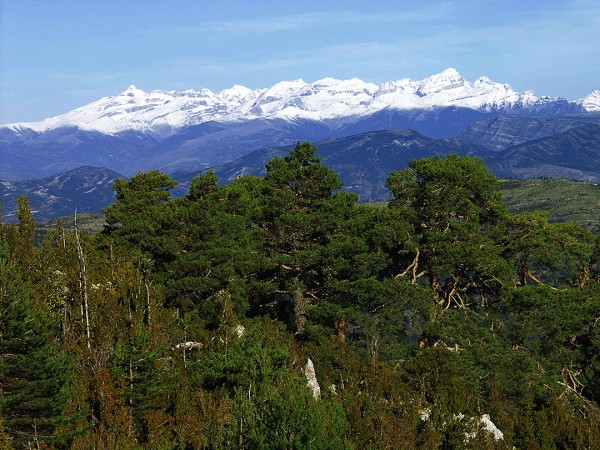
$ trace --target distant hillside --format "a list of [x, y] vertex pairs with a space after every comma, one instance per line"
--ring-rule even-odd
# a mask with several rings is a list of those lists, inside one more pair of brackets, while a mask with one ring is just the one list
[[[372, 131], [341, 138], [330, 138], [317, 143], [323, 162], [337, 172], [344, 183], [344, 189], [358, 194], [362, 201], [384, 201], [390, 197], [385, 183], [392, 170], [400, 170], [406, 167], [411, 160], [451, 153], [475, 155], [486, 154], [490, 152], [483, 147], [452, 139], [433, 139], [411, 130], [387, 130], [385, 131]], [[266, 174], [265, 165], [276, 156], [283, 156], [289, 153], [291, 146], [259, 150], [226, 164], [213, 168], [222, 183], [228, 183], [240, 176], [249, 174], [259, 176]], [[183, 193], [192, 177], [197, 176], [197, 171], [176, 177], [182, 183], [177, 192]]]
[[[384, 201], [388, 199], [388, 192], [385, 183], [392, 170], [402, 170], [413, 159], [453, 153], [482, 157], [492, 172], [504, 178], [532, 178], [543, 177], [577, 179], [600, 183], [600, 124], [588, 123], [560, 133], [527, 142], [501, 150], [490, 150], [481, 145], [467, 142], [461, 139], [433, 139], [411, 130], [374, 131], [341, 138], [331, 138], [317, 143], [323, 162], [335, 170], [343, 181], [346, 190], [357, 193], [362, 201]], [[264, 175], [266, 164], [276, 155], [282, 156], [288, 153], [291, 146], [259, 150], [229, 163], [214, 168], [222, 183], [228, 183], [237, 177], [245, 174]], [[194, 172], [176, 178], [184, 183], [179, 189], [183, 192], [187, 187], [187, 182], [198, 173]]]
[[21, 181], [33, 178], [37, 179], [59, 174], [84, 166], [105, 167], [124, 173], [133, 173], [144, 166], [136, 165], [133, 169], [131, 161], [144, 160], [149, 158], [158, 142], [153, 136], [131, 131], [111, 135], [92, 130], [84, 130], [74, 127], [68, 127], [41, 132], [30, 130], [15, 130], [0, 126], [0, 180]]
[[576, 179], [594, 182], [600, 182], [600, 124], [587, 124], [555, 135], [530, 141], [493, 153], [485, 160], [489, 167], [499, 176], [514, 178], [530, 178], [543, 177]]
[[[56, 218], [46, 221], [37, 223], [36, 238], [36, 242], [42, 242], [43, 238], [49, 231], [57, 229], [60, 223], [67, 232], [73, 232], [75, 225], [75, 215], [70, 215]], [[80, 214], [77, 214], [77, 227], [80, 232], [86, 232], [92, 234], [101, 231], [106, 223], [105, 218], [103, 213], [84, 213]]]
[[[506, 179], [502, 181], [501, 190], [510, 213], [516, 213], [527, 211], [543, 210], [549, 212], [549, 222], [557, 222], [572, 221], [594, 231], [600, 231], [600, 185], [563, 179], [545, 179], [539, 178], [524, 180]], [[79, 229], [92, 233], [102, 230], [105, 223], [103, 213], [88, 214], [78, 214], [77, 220]], [[38, 223], [38, 236], [40, 237], [50, 230], [57, 228], [59, 219], [67, 230], [72, 230], [74, 225], [73, 215]], [[387, 203], [385, 201], [372, 204], [382, 207]]]
[[501, 150], [530, 141], [551, 136], [591, 123], [600, 124], [600, 114], [557, 117], [545, 117], [514, 115], [502, 115], [489, 119], [475, 121], [456, 137], [461, 140], [473, 144], [477, 144], [492, 150]]
[[112, 186], [116, 177], [122, 177], [118, 173], [108, 169], [88, 166], [85, 166], [53, 176], [41, 179], [32, 179], [12, 182], [0, 181], [0, 197], [3, 208], [3, 220], [9, 222], [16, 222], [17, 198], [21, 195], [27, 195], [35, 219], [39, 222], [62, 216], [71, 215], [75, 213], [98, 212], [114, 201], [114, 194]]
[[549, 212], [549, 221], [557, 222], [573, 221], [589, 229], [600, 231], [600, 185], [563, 179], [538, 179], [516, 180], [504, 180], [501, 189], [510, 212], [517, 213], [525, 211], [543, 210]]
[[[551, 136], [533, 140], [501, 150], [494, 150], [456, 138], [452, 139], [433, 139], [411, 130], [394, 130], [372, 131], [341, 138], [330, 138], [316, 143], [324, 163], [337, 172], [344, 183], [344, 188], [359, 195], [360, 201], [387, 201], [390, 195], [384, 184], [392, 171], [404, 169], [411, 160], [452, 153], [482, 157], [492, 172], [504, 178], [530, 178], [543, 177], [579, 179], [600, 183], [600, 125], [589, 123]], [[59, 175], [39, 180], [27, 180], [16, 182], [0, 182], [0, 198], [4, 207], [4, 219], [10, 221], [16, 220], [16, 198], [23, 193], [27, 194], [38, 221], [74, 214], [76, 207], [79, 212], [99, 212], [114, 200], [112, 184], [119, 174], [108, 169], [85, 166]], [[265, 165], [276, 156], [285, 156], [294, 146], [290, 145], [258, 150], [226, 164], [214, 168], [221, 183], [228, 183], [242, 175], [250, 174], [260, 176], [266, 173]], [[190, 179], [199, 174], [199, 169], [192, 172], [178, 172], [172, 176], [181, 183], [173, 192], [173, 196], [182, 196], [188, 192]]]

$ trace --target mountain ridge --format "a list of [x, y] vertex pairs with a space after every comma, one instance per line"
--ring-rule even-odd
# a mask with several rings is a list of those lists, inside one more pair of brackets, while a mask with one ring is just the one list
[[389, 109], [404, 110], [452, 107], [468, 108], [484, 112], [521, 113], [544, 115], [569, 114], [600, 110], [600, 91], [595, 91], [583, 99], [572, 101], [544, 96], [539, 97], [530, 91], [519, 93], [509, 85], [492, 81], [485, 75], [470, 83], [455, 69], [449, 68], [421, 80], [402, 79], [377, 85], [354, 78], [345, 81], [327, 77], [308, 84], [302, 80], [282, 81], [268, 88], [251, 89], [238, 85], [215, 93], [209, 89], [178, 91], [155, 90], [146, 92], [132, 85], [120, 94], [103, 98], [60, 115], [37, 122], [8, 124], [1, 126], [20, 133], [26, 129], [42, 132], [66, 126], [75, 126], [84, 130], [94, 130], [109, 134], [132, 130], [147, 133], [159, 138], [164, 138], [184, 128], [211, 121], [234, 122], [257, 119], [312, 120], [352, 119]]
[[17, 211], [17, 198], [22, 195], [27, 195], [33, 214], [37, 221], [49, 220], [57, 217], [71, 215], [75, 213], [98, 212], [115, 200], [112, 186], [116, 178], [123, 178], [119, 173], [103, 167], [82, 166], [75, 169], [41, 179], [32, 179], [17, 181], [0, 181], [0, 196], [3, 220], [10, 222], [16, 221]]
[[542, 137], [510, 147], [502, 151], [492, 153], [487, 163], [498, 175], [521, 179], [543, 177], [576, 179], [600, 184], [600, 123], [589, 123], [549, 136]]
[[[534, 139], [499, 150], [491, 149], [479, 143], [471, 143], [458, 139], [433, 139], [412, 130], [392, 130], [372, 131], [339, 138], [332, 138], [316, 143], [323, 162], [337, 172], [344, 183], [344, 189], [358, 194], [361, 201], [386, 201], [390, 196], [384, 184], [391, 171], [404, 169], [411, 160], [452, 153], [482, 158], [491, 171], [501, 177], [518, 179], [544, 177], [574, 179], [600, 184], [600, 122], [580, 125], [552, 135]], [[259, 150], [223, 165], [212, 168], [223, 183], [228, 183], [240, 175], [263, 175], [267, 172], [263, 166], [275, 156], [283, 156], [289, 152], [290, 147], [278, 147]], [[183, 182], [179, 189], [184, 190], [192, 176], [198, 173], [191, 173], [180, 176], [179, 180]]]
[[[520, 128], [529, 130], [530, 141], [495, 149], [496, 131], [489, 136], [484, 127], [482, 135], [492, 139], [492, 145], [468, 142], [458, 138], [434, 139], [412, 130], [401, 129], [364, 132], [350, 136], [334, 137], [314, 142], [324, 163], [337, 172], [344, 183], [344, 189], [357, 194], [362, 201], [384, 201], [390, 198], [385, 182], [392, 170], [401, 170], [413, 159], [455, 153], [483, 158], [491, 171], [502, 177], [516, 178], [546, 177], [580, 179], [600, 183], [600, 122], [579, 124], [579, 120], [540, 122], [535, 118], [522, 117]], [[26, 180], [15, 182], [0, 181], [0, 195], [5, 208], [6, 220], [15, 220], [16, 196], [27, 193], [38, 220], [72, 214], [77, 207], [79, 211], [98, 211], [112, 202], [114, 198], [111, 185], [115, 178], [122, 175], [103, 168], [91, 168], [87, 166], [39, 180]], [[265, 175], [265, 165], [274, 157], [288, 154], [294, 143], [282, 146], [260, 149], [213, 168], [221, 183], [228, 183], [242, 175]], [[191, 179], [199, 174], [201, 167], [193, 170], [174, 172], [170, 175], [181, 183], [173, 190], [173, 195], [182, 196], [187, 193]], [[492, 127], [503, 121], [492, 120], [481, 122]], [[549, 130], [560, 131], [549, 136], [543, 136]], [[514, 127], [514, 121], [508, 121]]]

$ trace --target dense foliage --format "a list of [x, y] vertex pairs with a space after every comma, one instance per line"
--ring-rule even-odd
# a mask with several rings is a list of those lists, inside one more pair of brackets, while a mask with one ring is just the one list
[[[384, 209], [357, 204], [357, 197], [344, 191], [337, 175], [323, 164], [310, 143], [299, 143], [288, 156], [270, 161], [265, 178], [246, 176], [221, 187], [212, 171], [198, 175], [185, 198], [169, 198], [176, 181], [155, 170], [115, 182], [116, 202], [107, 208], [105, 231], [92, 235], [60, 226], [35, 247], [35, 225], [26, 198], [19, 199], [19, 223], [0, 226], [0, 448], [147, 449], [239, 448], [600, 448], [600, 237], [572, 223], [552, 224], [543, 213], [509, 214], [499, 190], [499, 183], [478, 158], [451, 156], [414, 160], [405, 171], [391, 173], [387, 184], [394, 198]], [[320, 394], [307, 387], [308, 360], [313, 362]]]

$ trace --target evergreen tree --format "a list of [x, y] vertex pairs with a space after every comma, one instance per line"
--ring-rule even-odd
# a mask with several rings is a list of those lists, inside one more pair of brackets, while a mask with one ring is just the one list
[[8, 224], [2, 225], [2, 240], [6, 243], [8, 251], [6, 257], [9, 262], [14, 262], [20, 265], [25, 273], [32, 268], [36, 257], [34, 243], [36, 224], [26, 195], [22, 195], [17, 200], [18, 207], [17, 212], [18, 224]]
[[408, 168], [390, 175], [387, 184], [394, 197], [389, 208], [397, 208], [408, 220], [416, 234], [413, 246], [415, 254], [414, 264], [415, 272], [422, 276], [427, 276], [430, 285], [447, 307], [453, 305], [466, 306], [472, 297], [479, 297], [484, 304], [510, 282], [510, 268], [502, 257], [500, 248], [496, 243], [502, 234], [507, 211], [499, 190], [499, 182], [480, 159], [452, 154], [442, 158], [436, 157], [411, 161]]
[[124, 179], [117, 179], [113, 186], [116, 196], [116, 202], [104, 209], [107, 225], [106, 232], [119, 243], [138, 249], [145, 255], [151, 254], [171, 253], [168, 247], [164, 242], [162, 230], [166, 227], [164, 221], [169, 222], [169, 218], [161, 214], [161, 206], [170, 199], [170, 191], [178, 183], [156, 169], [146, 172], [139, 172], [128, 181]]
[[553, 224], [548, 222], [548, 213], [539, 211], [522, 213], [508, 217], [508, 230], [503, 240], [507, 257], [513, 258], [515, 262], [519, 285], [524, 286], [531, 282], [542, 284], [547, 281], [558, 283], [560, 277], [572, 284], [582, 287], [587, 283], [593, 270], [594, 235], [573, 223], [559, 223]]
[[267, 166], [267, 174], [265, 178], [264, 203], [259, 221], [259, 226], [263, 234], [265, 251], [273, 266], [268, 277], [277, 281], [277, 290], [288, 293], [292, 297], [296, 333], [305, 334], [307, 298], [317, 299], [323, 296], [323, 290], [329, 276], [327, 272], [331, 266], [327, 256], [328, 247], [333, 244], [340, 232], [344, 222], [352, 212], [357, 199], [355, 195], [339, 191], [342, 184], [335, 172], [321, 163], [321, 158], [316, 155], [317, 148], [308, 143], [300, 143], [284, 158], [275, 158]]
[[232, 212], [226, 189], [217, 185], [217, 179], [213, 172], [203, 173], [192, 180], [190, 191], [185, 198], [174, 200], [163, 206], [164, 214], [170, 217], [172, 223], [169, 239], [174, 257], [157, 266], [155, 272], [156, 280], [164, 286], [169, 303], [186, 309], [195, 308], [208, 315], [214, 315], [210, 310], [209, 299], [224, 289], [229, 289], [239, 307], [244, 308], [241, 294], [256, 248], [254, 237], [256, 231], [251, 229], [245, 216]]
[[15, 265], [7, 263], [6, 259], [0, 257], [0, 414], [4, 419], [4, 425], [12, 438], [15, 446], [38, 445], [42, 442], [51, 443], [59, 441], [60, 436], [55, 435], [55, 428], [65, 419], [62, 413], [69, 395], [69, 383], [72, 367], [70, 358], [60, 352], [56, 336], [58, 329], [57, 324], [33, 300], [26, 284], [22, 279]]

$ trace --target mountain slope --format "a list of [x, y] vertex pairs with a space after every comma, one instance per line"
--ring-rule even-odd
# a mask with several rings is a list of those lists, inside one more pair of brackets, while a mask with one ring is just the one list
[[[600, 125], [591, 123], [555, 135], [531, 141], [499, 151], [490, 150], [482, 146], [457, 139], [432, 139], [410, 130], [397, 130], [369, 132], [342, 138], [333, 138], [316, 143], [323, 162], [334, 169], [345, 183], [345, 189], [357, 193], [363, 201], [386, 200], [388, 195], [385, 182], [391, 171], [403, 169], [411, 159], [454, 153], [482, 157], [491, 171], [502, 177], [515, 178], [529, 178], [544, 177], [576, 179], [600, 183]], [[216, 167], [215, 171], [222, 181], [227, 183], [244, 174], [264, 175], [266, 163], [276, 155], [281, 156], [287, 154], [292, 146], [260, 150], [224, 165]], [[198, 172], [182, 178], [187, 181]]]
[[52, 129], [43, 133], [29, 130], [19, 133], [7, 128], [0, 128], [0, 179], [13, 181], [30, 178], [41, 178], [77, 168], [84, 165], [106, 167], [121, 172], [132, 173], [138, 170], [140, 161], [149, 158], [158, 141], [151, 136], [131, 131], [110, 135], [91, 130], [84, 130], [74, 127]]
[[497, 152], [491, 153], [486, 162], [494, 172], [501, 176], [516, 178], [530, 178], [543, 177], [576, 179], [600, 183], [600, 124], [587, 124], [555, 135], [531, 141]]
[[[357, 79], [343, 80], [327, 78], [309, 84], [301, 80], [283, 81], [269, 88], [252, 90], [238, 85], [217, 93], [206, 89], [199, 91], [154, 91], [147, 93], [133, 86], [117, 96], [110, 96], [42, 122], [0, 126], [0, 179], [13, 180], [44, 177], [84, 165], [103, 166], [129, 176], [140, 170], [159, 169], [170, 174], [223, 164], [261, 148], [292, 144], [299, 140], [316, 141], [331, 137], [341, 137], [369, 131], [391, 129], [412, 129], [433, 138], [454, 137], [474, 121], [491, 120], [502, 114], [516, 115], [529, 114], [552, 117], [585, 112], [586, 108], [594, 111], [597, 96], [594, 92], [581, 101], [571, 102], [559, 98], [539, 97], [530, 92], [519, 93], [506, 84], [496, 83], [484, 76], [470, 83], [452, 68], [422, 80], [403, 79], [378, 85]], [[474, 143], [495, 146], [495, 142], [473, 131], [464, 137]], [[524, 140], [507, 139], [511, 146]], [[511, 130], [502, 132], [511, 136]]]
[[[358, 194], [361, 200], [387, 200], [389, 195], [385, 183], [392, 170], [402, 170], [413, 159], [447, 154], [451, 152], [482, 157], [492, 172], [502, 176], [515, 178], [550, 176], [600, 180], [600, 125], [587, 124], [553, 136], [532, 141], [500, 151], [496, 151], [457, 139], [432, 139], [410, 130], [373, 131], [340, 138], [330, 138], [316, 143], [324, 163], [333, 168], [344, 182], [347, 190]], [[30, 197], [33, 209], [39, 211], [36, 216], [40, 220], [74, 213], [76, 205], [79, 211], [99, 211], [113, 200], [111, 186], [114, 179], [119, 174], [103, 169], [85, 167], [41, 180], [28, 180], [17, 182], [0, 182], [0, 193], [9, 220], [14, 218], [16, 197], [24, 193]], [[220, 182], [227, 183], [244, 174], [264, 175], [266, 164], [274, 157], [288, 154], [294, 143], [283, 146], [254, 151], [234, 161], [215, 167]], [[174, 191], [174, 195], [186, 195], [190, 180], [199, 173], [200, 168], [192, 171], [181, 171], [172, 176], [182, 183]]]
[[592, 230], [600, 231], [600, 185], [563, 179], [537, 179], [516, 180], [512, 179], [502, 181], [501, 189], [505, 202], [512, 213], [541, 210], [550, 212], [548, 218], [550, 222], [559, 222], [572, 221]]
[[600, 124], [600, 114], [589, 114], [585, 115], [558, 117], [541, 117], [517, 115], [501, 115], [494, 118], [472, 122], [465, 130], [458, 135], [459, 139], [472, 143], [481, 145], [494, 150], [500, 150], [526, 142], [550, 136], [590, 123]]
[[298, 140], [315, 142], [332, 137], [341, 137], [374, 130], [410, 128], [435, 138], [452, 136], [475, 120], [490, 117], [495, 117], [495, 113], [488, 113], [465, 108], [434, 108], [426, 110], [385, 110], [368, 116], [318, 121], [299, 119], [290, 120], [276, 119], [259, 119], [228, 123], [212, 121], [189, 127], [160, 141], [150, 135], [132, 131], [112, 135], [73, 127], [53, 129], [43, 133], [25, 129], [21, 135], [10, 129], [0, 129], [0, 179], [15, 180], [26, 178], [40, 178], [84, 165], [104, 166], [129, 176], [140, 170], [158, 169], [168, 173], [188, 171], [192, 168], [199, 170], [229, 162], [258, 149], [286, 145], [294, 145]]
[[595, 90], [584, 98], [580, 102], [584, 110], [588, 112], [600, 112], [600, 90]]
[[[400, 170], [406, 167], [411, 160], [451, 153], [468, 154], [487, 154], [487, 150], [480, 146], [468, 145], [456, 140], [434, 140], [411, 130], [390, 130], [386, 131], [373, 131], [341, 138], [332, 138], [316, 143], [319, 150], [318, 155], [322, 157], [323, 162], [337, 172], [344, 183], [344, 190], [357, 193], [362, 201], [372, 201], [387, 200], [389, 196], [385, 183], [392, 170]], [[265, 165], [276, 156], [284, 157], [294, 145], [280, 147], [258, 150], [234, 161], [214, 168], [221, 182], [228, 183], [243, 175], [252, 175], [263, 176], [266, 172]], [[177, 190], [182, 195], [187, 188], [189, 181], [199, 172], [192, 172], [176, 178], [183, 183]]]
[[0, 181], [0, 197], [3, 208], [3, 220], [10, 222], [16, 221], [17, 198], [24, 193], [28, 198], [36, 221], [43, 221], [62, 216], [71, 215], [76, 212], [98, 212], [114, 201], [114, 194], [112, 187], [115, 179], [121, 176], [117, 173], [108, 169], [88, 166], [84, 166], [55, 176], [34, 180], [25, 180], [14, 182]]

